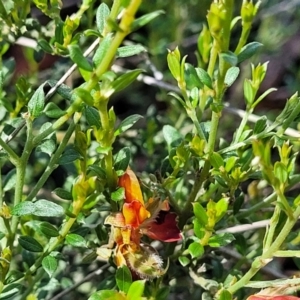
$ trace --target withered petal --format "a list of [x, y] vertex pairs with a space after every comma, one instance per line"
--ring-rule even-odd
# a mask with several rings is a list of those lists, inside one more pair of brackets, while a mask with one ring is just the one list
[[175, 213], [165, 213], [164, 216], [163, 222], [157, 222], [156, 220], [151, 223], [148, 224], [147, 227], [142, 229], [142, 233], [146, 234], [146, 235], [155, 240], [158, 240], [166, 242], [173, 242], [178, 241], [182, 239], [179, 228], [178, 229], [176, 218], [177, 217]]

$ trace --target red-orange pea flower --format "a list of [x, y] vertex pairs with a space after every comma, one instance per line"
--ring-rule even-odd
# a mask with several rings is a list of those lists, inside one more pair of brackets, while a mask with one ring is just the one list
[[125, 202], [123, 206], [122, 212], [125, 219], [125, 224], [134, 229], [139, 229], [141, 234], [144, 234], [153, 239], [168, 242], [173, 242], [181, 240], [181, 236], [180, 231], [177, 226], [176, 215], [169, 212], [169, 205], [167, 200], [161, 201], [157, 199], [150, 198], [145, 206], [139, 182], [136, 176], [132, 170], [128, 169], [119, 179], [119, 186], [124, 188], [125, 192]]

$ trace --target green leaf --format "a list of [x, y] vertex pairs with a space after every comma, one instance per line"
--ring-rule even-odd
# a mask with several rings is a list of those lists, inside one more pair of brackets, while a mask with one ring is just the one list
[[200, 68], [195, 68], [197, 74], [201, 82], [205, 85], [211, 89], [213, 89], [212, 82], [212, 81], [209, 75], [204, 69]]
[[175, 147], [179, 145], [181, 143], [182, 139], [182, 138], [179, 132], [175, 128], [170, 125], [167, 125], [163, 126], [163, 134], [164, 138], [166, 141], [169, 148]]
[[7, 299], [10, 300], [14, 298], [11, 298], [19, 293], [21, 293], [24, 288], [24, 286], [20, 284], [16, 283], [11, 283], [13, 284], [6, 285], [2, 291], [1, 292], [0, 299], [3, 300]]
[[[68, 86], [65, 84], [61, 84], [57, 87], [56, 91], [61, 97], [67, 100], [71, 101], [72, 99], [72, 94], [73, 90]], [[57, 81], [53, 80], [48, 80], [48, 84], [52, 87], [56, 86], [57, 85]]]
[[216, 235], [215, 235], [209, 238], [208, 245], [212, 247], [220, 247], [225, 246], [229, 244], [236, 239], [235, 238], [231, 233], [221, 233]]
[[203, 87], [203, 83], [201, 81], [197, 73], [195, 68], [190, 64], [189, 63], [185, 63], [184, 66], [185, 70], [184, 71], [184, 76], [186, 84], [187, 89], [190, 90], [191, 90], [196, 87], [197, 88], [201, 88]]
[[80, 247], [87, 248], [86, 240], [80, 235], [71, 233], [67, 235], [65, 240], [66, 244], [76, 247]]
[[184, 256], [180, 256], [178, 259], [181, 265], [184, 267], [190, 264], [191, 261], [188, 257]]
[[78, 44], [72, 44], [68, 46], [68, 48], [71, 60], [75, 63], [76, 63], [78, 67], [84, 70], [91, 72], [93, 71], [93, 68], [86, 58], [84, 56]]
[[142, 300], [142, 296], [144, 291], [145, 285], [146, 280], [137, 280], [132, 283], [128, 291], [127, 295], [127, 299], [130, 300]]
[[38, 45], [44, 52], [52, 54], [53, 52], [52, 46], [44, 39], [39, 39], [38, 41]]
[[167, 300], [169, 295], [170, 295], [171, 287], [167, 286], [162, 286], [164, 287], [160, 288], [156, 294], [156, 300]]
[[100, 166], [94, 165], [90, 165], [88, 168], [89, 171], [93, 171], [96, 175], [98, 177], [102, 179], [106, 179], [106, 171], [102, 168]]
[[56, 149], [56, 142], [52, 139], [47, 139], [37, 146], [35, 151], [38, 152], [42, 152], [48, 154], [50, 157], [53, 154]]
[[132, 283], [132, 276], [130, 271], [128, 267], [127, 266], [123, 266], [123, 267], [117, 269], [116, 274], [116, 282], [119, 289], [121, 291], [125, 293], [127, 293]]
[[28, 103], [28, 110], [30, 114], [33, 118], [36, 118], [42, 114], [44, 108], [45, 98], [44, 87], [45, 83], [44, 83], [37, 89], [31, 98]]
[[141, 115], [135, 114], [128, 117], [122, 121], [116, 130], [114, 135], [117, 136], [122, 133], [124, 132], [133, 126], [139, 119], [144, 118]]
[[110, 9], [109, 8], [105, 3], [101, 3], [97, 10], [96, 15], [96, 21], [97, 29], [98, 29], [100, 33], [102, 33], [106, 25], [107, 21], [107, 17], [108, 17], [110, 13]]
[[219, 295], [218, 298], [218, 300], [232, 300], [232, 296], [230, 292], [226, 290], [222, 290]]
[[85, 116], [88, 124], [90, 125], [88, 126], [96, 126], [97, 129], [101, 128], [100, 116], [98, 110], [93, 107], [89, 106], [85, 106], [84, 113], [85, 111]]
[[51, 224], [47, 222], [41, 222], [39, 226], [42, 233], [48, 237], [55, 237], [59, 236], [59, 231]]
[[95, 66], [97, 66], [101, 63], [110, 47], [112, 39], [112, 35], [111, 34], [107, 34], [102, 40], [93, 57], [93, 62]]
[[147, 51], [145, 47], [137, 44], [138, 45], [131, 45], [120, 47], [118, 49], [116, 55], [116, 57], [128, 57], [136, 55]]
[[158, 16], [165, 13], [164, 12], [163, 10], [158, 10], [144, 15], [134, 20], [132, 24], [132, 29], [133, 31], [136, 30], [141, 27], [147, 24], [151, 21]]
[[129, 71], [125, 73], [120, 76], [114, 81], [112, 82], [111, 87], [114, 92], [118, 92], [124, 89], [128, 86], [134, 81], [135, 81], [138, 76], [144, 71], [140, 69], [134, 69], [136, 70]]
[[[92, 294], [88, 299], [89, 300], [124, 300], [128, 300], [128, 299], [125, 295], [118, 292], [119, 291], [109, 290], [102, 290]], [[138, 298], [137, 300], [139, 300]]]
[[227, 71], [225, 77], [224, 82], [227, 87], [229, 87], [234, 83], [238, 76], [240, 72], [240, 69], [237, 67], [230, 67]]
[[222, 157], [219, 153], [215, 152], [213, 152], [210, 159], [211, 164], [215, 169], [219, 170], [220, 167], [224, 166], [224, 161]]
[[256, 42], [252, 42], [250, 43], [249, 43], [243, 47], [238, 55], [238, 62], [240, 63], [249, 58], [253, 56], [263, 45], [260, 43]]
[[32, 252], [42, 252], [43, 250], [43, 246], [36, 240], [33, 237], [29, 236], [20, 236], [18, 240], [20, 244], [24, 249], [29, 251]]
[[206, 224], [201, 223], [198, 218], [195, 218], [193, 221], [193, 228], [195, 236], [199, 239], [202, 239], [205, 234], [205, 226]]
[[62, 199], [71, 200], [73, 199], [72, 196], [71, 192], [68, 191], [62, 188], [57, 188], [52, 192], [56, 195]]
[[268, 120], [266, 116], [263, 116], [261, 117], [256, 121], [253, 131], [254, 134], [258, 134], [262, 132], [266, 129]]
[[233, 52], [229, 51], [220, 53], [221, 58], [232, 66], [236, 66], [238, 62], [238, 58], [237, 57]]
[[74, 92], [75, 98], [76, 96], [78, 97], [89, 106], [93, 106], [94, 104], [94, 100], [90, 93], [86, 89], [79, 87], [75, 89]]
[[56, 270], [58, 265], [57, 259], [50, 255], [44, 257], [42, 261], [42, 265], [44, 269], [51, 278], [52, 276]]
[[194, 242], [189, 245], [188, 249], [190, 254], [191, 254], [192, 258], [197, 258], [203, 255], [204, 251], [204, 247], [200, 244], [200, 241], [196, 242]]
[[63, 165], [71, 163], [75, 161], [76, 160], [81, 158], [80, 154], [74, 149], [73, 148], [69, 148], [63, 153], [58, 162], [61, 165]]
[[11, 214], [17, 216], [29, 215], [33, 213], [35, 208], [33, 202], [25, 201], [18, 203], [11, 211]]
[[45, 113], [47, 117], [56, 119], [64, 115], [66, 112], [59, 108], [55, 103], [51, 102], [49, 103], [48, 103], [44, 109], [44, 113]]
[[111, 193], [111, 199], [116, 202], [118, 202], [124, 200], [125, 196], [125, 189], [123, 188], [118, 188], [117, 190]]
[[15, 188], [16, 182], [16, 169], [12, 169], [12, 170], [8, 172], [5, 176], [5, 177], [3, 181], [3, 191], [5, 192], [10, 190], [14, 188]]
[[228, 198], [222, 198], [216, 203], [215, 207], [216, 215], [215, 214], [216, 220], [215, 218], [216, 222], [217, 222], [222, 219], [222, 218], [226, 213], [228, 209], [228, 202], [229, 202]]
[[57, 204], [47, 200], [42, 199], [35, 202], [34, 203], [34, 210], [32, 214], [36, 216], [51, 217], [59, 217], [63, 215], [64, 215], [64, 210], [61, 206]]
[[131, 156], [131, 152], [129, 147], [125, 147], [122, 149], [115, 155], [114, 160], [115, 161], [114, 168], [117, 171], [122, 170], [120, 171], [125, 171], [127, 168], [129, 164]]
[[204, 226], [206, 225], [208, 221], [208, 217], [206, 211], [200, 203], [196, 202], [197, 203], [193, 203], [193, 210], [195, 217], [199, 220], [200, 224], [202, 224]]
[[276, 178], [278, 178], [281, 184], [284, 183], [286, 183], [288, 179], [288, 175], [287, 168], [284, 164], [284, 163], [277, 161], [274, 165], [274, 174]]
[[169, 54], [168, 52], [167, 59], [168, 67], [172, 75], [175, 79], [176, 81], [180, 81], [181, 79], [181, 69], [180, 60], [181, 56], [178, 47], [173, 51], [168, 50]]

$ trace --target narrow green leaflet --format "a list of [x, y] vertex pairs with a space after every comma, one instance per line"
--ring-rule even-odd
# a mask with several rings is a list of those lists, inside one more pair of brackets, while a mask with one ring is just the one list
[[87, 122], [89, 125], [90, 126], [96, 126], [97, 130], [98, 129], [101, 127], [100, 116], [98, 110], [93, 107], [89, 106], [85, 106], [85, 107], [84, 111]]
[[50, 217], [59, 217], [63, 215], [64, 215], [64, 209], [59, 205], [53, 202], [46, 200], [42, 199], [35, 202], [34, 203], [34, 210], [32, 214], [37, 216]]
[[36, 152], [42, 152], [48, 154], [50, 157], [53, 154], [56, 148], [56, 142], [51, 139], [44, 140], [41, 144], [36, 147]]
[[238, 62], [240, 63], [249, 58], [253, 56], [263, 45], [261, 43], [257, 42], [252, 42], [250, 43], [249, 43], [243, 47], [238, 55]]
[[225, 77], [224, 82], [227, 87], [229, 87], [234, 83], [238, 76], [240, 72], [240, 69], [237, 67], [230, 67], [227, 71]]
[[[128, 299], [125, 295], [118, 292], [119, 291], [109, 290], [102, 290], [92, 294], [88, 299], [89, 300], [124, 300], [128, 300]], [[138, 300], [140, 299], [135, 299]]]
[[162, 10], [158, 10], [144, 15], [134, 20], [134, 22], [132, 24], [132, 30], [136, 30], [141, 27], [142, 27], [151, 21], [155, 18], [162, 14], [164, 14], [164, 11]]
[[167, 143], [168, 147], [175, 147], [179, 145], [181, 143], [182, 139], [182, 138], [179, 132], [175, 128], [170, 125], [166, 125], [164, 126], [163, 127], [163, 135]]
[[55, 119], [60, 117], [64, 115], [65, 113], [65, 111], [64, 111], [58, 107], [55, 103], [51, 102], [47, 104], [44, 109], [44, 113], [50, 118], [54, 118]]
[[74, 149], [73, 148], [69, 148], [64, 152], [60, 158], [58, 163], [61, 165], [68, 164], [74, 162], [76, 160], [81, 158], [80, 154]]
[[225, 246], [229, 244], [234, 240], [235, 240], [234, 236], [230, 233], [221, 233], [216, 235], [215, 235], [210, 238], [208, 244], [209, 246], [214, 247], [220, 247]]
[[36, 118], [42, 114], [44, 107], [45, 102], [45, 98], [44, 87], [45, 83], [44, 83], [37, 89], [31, 98], [28, 103], [28, 110], [30, 114], [33, 118]]
[[208, 217], [206, 211], [200, 203], [196, 202], [197, 203], [193, 203], [193, 211], [196, 217], [203, 226], [205, 226], [206, 225], [208, 221]]
[[139, 119], [143, 118], [143, 116], [137, 114], [133, 114], [135, 115], [132, 115], [123, 120], [118, 127], [115, 132], [115, 136], [117, 136], [122, 133], [124, 132], [133, 126]]
[[97, 66], [101, 63], [107, 52], [111, 44], [112, 39], [112, 35], [110, 34], [108, 34], [102, 39], [100, 44], [95, 53], [93, 57], [93, 63]]
[[33, 202], [25, 201], [18, 204], [13, 208], [11, 212], [12, 214], [17, 216], [30, 215], [42, 216], [47, 217], [58, 217], [63, 215], [64, 213], [64, 209], [59, 205], [50, 201], [41, 199], [35, 202]]
[[23, 201], [18, 204], [11, 210], [11, 214], [17, 216], [29, 215], [33, 213], [34, 211], [34, 203], [32, 202], [27, 201]]
[[125, 192], [124, 188], [118, 188], [117, 190], [111, 193], [111, 199], [114, 201], [118, 202], [124, 200], [125, 196]]
[[145, 285], [145, 280], [137, 280], [132, 283], [128, 291], [127, 295], [127, 299], [130, 300], [142, 300], [142, 296], [144, 291]]
[[123, 74], [120, 76], [112, 83], [111, 88], [116, 92], [118, 92], [122, 90], [135, 81], [138, 76], [144, 71], [140, 69], [135, 69], [137, 70], [128, 71], [127, 73]]
[[1, 290], [0, 300], [9, 299], [13, 299], [12, 297], [17, 294], [19, 293], [23, 290], [24, 286], [20, 284], [16, 283], [11, 283], [13, 284], [6, 285], [2, 291]]
[[105, 3], [101, 3], [97, 10], [96, 15], [96, 21], [97, 29], [98, 29], [100, 33], [102, 33], [105, 27], [107, 22], [106, 23], [107, 17], [108, 17], [110, 13], [110, 9], [109, 8]]
[[191, 254], [192, 258], [201, 257], [204, 252], [204, 248], [200, 243], [200, 241], [196, 242], [194, 242], [189, 245], [188, 249], [190, 254]]
[[76, 63], [78, 67], [84, 70], [92, 72], [93, 70], [93, 68], [86, 58], [84, 56], [79, 45], [75, 44], [73, 44], [68, 46], [70, 57], [74, 63]]
[[62, 188], [57, 188], [52, 192], [56, 195], [62, 199], [71, 200], [73, 199], [72, 196], [71, 192], [68, 191]]
[[58, 265], [57, 259], [50, 255], [44, 257], [42, 261], [42, 265], [44, 269], [51, 278], [52, 276], [56, 270]]
[[125, 147], [119, 151], [115, 156], [115, 163], [114, 167], [116, 171], [121, 170], [121, 171], [125, 171], [127, 168], [129, 164], [131, 156], [131, 152], [129, 147]]
[[87, 248], [86, 241], [81, 235], [75, 234], [68, 234], [65, 240], [66, 244], [76, 247], [80, 247]]
[[40, 223], [39, 227], [42, 233], [48, 237], [55, 237], [59, 236], [59, 231], [51, 224], [47, 222], [44, 222]]
[[123, 267], [117, 269], [116, 274], [116, 282], [119, 289], [119, 290], [125, 292], [123, 293], [127, 293], [132, 283], [132, 276], [130, 271], [128, 267], [127, 266], [123, 266]]
[[129, 45], [127, 46], [119, 47], [117, 51], [116, 57], [127, 57], [136, 55], [147, 51], [145, 47], [141, 45]]
[[29, 236], [20, 236], [18, 240], [21, 246], [25, 249], [31, 252], [42, 252], [43, 250], [43, 246], [36, 240], [33, 237]]

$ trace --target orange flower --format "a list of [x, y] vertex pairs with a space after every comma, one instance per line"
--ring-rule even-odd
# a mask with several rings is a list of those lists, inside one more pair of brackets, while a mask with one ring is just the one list
[[127, 265], [136, 276], [142, 278], [150, 279], [161, 276], [165, 273], [162, 260], [154, 248], [147, 244], [141, 243], [141, 238], [144, 234], [153, 239], [168, 242], [174, 242], [181, 239], [180, 231], [177, 226], [176, 215], [169, 212], [170, 207], [167, 200], [161, 201], [157, 197], [156, 199], [150, 198], [145, 206], [140, 185], [136, 176], [132, 170], [128, 169], [119, 179], [119, 186], [124, 188], [125, 192], [125, 200], [122, 208], [122, 212], [112, 213], [106, 218], [105, 223], [112, 226], [111, 234], [108, 246], [111, 250], [114, 244], [116, 244], [115, 249], [110, 252], [99, 248], [97, 252], [99, 256], [104, 258], [108, 257], [109, 253], [113, 253], [115, 263], [119, 267]]
[[167, 212], [169, 209], [169, 205], [167, 200], [161, 201], [157, 199], [150, 198], [145, 207], [139, 182], [136, 176], [132, 170], [128, 169], [119, 179], [119, 185], [125, 189], [125, 202], [122, 210], [126, 225], [134, 229], [139, 229], [140, 233], [147, 235], [151, 238], [167, 242], [172, 242], [180, 240], [181, 238], [180, 232], [177, 226], [175, 214]]

